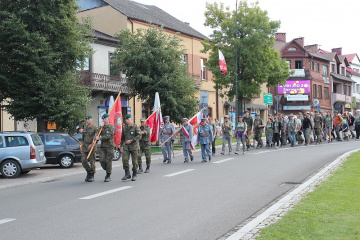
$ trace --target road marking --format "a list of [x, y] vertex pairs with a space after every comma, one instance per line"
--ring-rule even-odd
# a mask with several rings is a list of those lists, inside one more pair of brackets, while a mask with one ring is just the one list
[[5, 219], [0, 220], [0, 225], [6, 223], [16, 220], [16, 219], [7, 218]]
[[171, 177], [185, 173], [195, 170], [196, 169], [188, 169], [186, 170], [182, 170], [184, 171], [177, 172], [163, 176], [166, 177]]
[[229, 159], [225, 159], [218, 161], [212, 162], [215, 163], [220, 163], [232, 160], [235, 158], [227, 158]]
[[111, 190], [107, 191], [92, 195], [86, 197], [80, 198], [78, 199], [87, 200], [92, 199], [98, 197], [113, 193], [124, 190], [134, 187], [132, 186], [126, 186], [118, 188]]

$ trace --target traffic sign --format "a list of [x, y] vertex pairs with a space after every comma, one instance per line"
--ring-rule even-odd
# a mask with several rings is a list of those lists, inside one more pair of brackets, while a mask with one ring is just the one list
[[273, 105], [273, 95], [270, 93], [264, 93], [266, 92], [263, 93], [264, 99], [264, 104]]
[[319, 111], [320, 113], [321, 110], [321, 106], [315, 106], [315, 109]]
[[313, 102], [314, 105], [318, 105], [319, 104], [319, 100], [318, 99], [314, 99]]

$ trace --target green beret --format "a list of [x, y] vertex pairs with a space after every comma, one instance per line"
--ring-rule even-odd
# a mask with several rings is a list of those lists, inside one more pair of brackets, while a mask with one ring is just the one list
[[94, 117], [92, 115], [88, 115], [87, 114], [86, 119], [92, 119]]
[[109, 114], [108, 113], [104, 113], [106, 114], [103, 114], [102, 119], [109, 118]]
[[125, 115], [124, 119], [128, 119], [131, 118], [131, 114], [126, 114], [128, 115]]

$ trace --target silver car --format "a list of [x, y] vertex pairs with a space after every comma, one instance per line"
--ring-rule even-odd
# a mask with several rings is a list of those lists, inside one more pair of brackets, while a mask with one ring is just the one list
[[46, 163], [46, 159], [44, 153], [44, 146], [38, 134], [34, 132], [0, 132], [0, 172], [3, 177], [10, 178], [14, 178], [18, 177], [22, 173], [28, 173], [31, 169], [39, 167]]

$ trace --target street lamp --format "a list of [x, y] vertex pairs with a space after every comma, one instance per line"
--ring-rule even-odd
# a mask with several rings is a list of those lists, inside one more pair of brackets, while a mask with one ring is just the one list
[[237, 0], [236, 1], [236, 24], [235, 41], [235, 66], [235, 84], [236, 98], [235, 103], [236, 115], [235, 124], [237, 123], [238, 117], [239, 116], [238, 109], [238, 62], [237, 39], [237, 6]]

